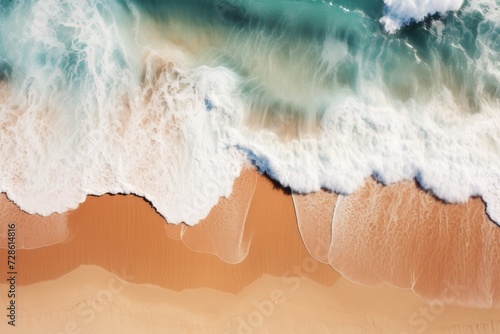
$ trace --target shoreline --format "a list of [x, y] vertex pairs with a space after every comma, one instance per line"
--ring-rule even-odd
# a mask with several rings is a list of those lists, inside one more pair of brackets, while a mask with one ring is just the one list
[[[357, 333], [361, 330], [375, 332], [414, 333], [423, 328], [430, 333], [495, 333], [500, 327], [497, 274], [500, 270], [495, 260], [500, 252], [500, 229], [485, 217], [484, 205], [480, 199], [472, 199], [466, 204], [443, 204], [410, 183], [383, 186], [370, 179], [361, 192], [348, 196], [321, 192], [312, 196], [289, 193], [255, 170], [247, 170], [236, 180], [234, 190], [229, 198], [222, 198], [206, 219], [194, 227], [168, 224], [144, 199], [131, 195], [89, 196], [79, 208], [65, 215], [70, 237], [53, 244], [31, 249], [18, 249], [17, 288], [20, 292], [18, 314], [22, 328], [29, 332], [41, 326], [48, 331], [59, 331], [76, 318], [76, 326], [84, 331], [109, 331], [112, 325], [127, 334], [144, 327], [152, 334], [167, 325], [181, 333], [196, 331], [204, 333], [267, 333], [286, 333], [295, 328], [279, 325], [293, 318], [297, 328], [307, 331], [313, 318], [318, 333], [332, 332]], [[262, 303], [273, 309], [272, 315], [261, 314], [252, 324], [250, 318]], [[130, 327], [121, 327], [119, 313], [132, 312], [137, 315], [129, 323]], [[150, 324], [143, 321], [149, 316], [143, 307], [152, 307], [156, 319]], [[479, 308], [454, 306], [461, 303], [483, 305]], [[492, 290], [491, 305], [483, 304], [486, 296]], [[0, 294], [4, 294], [6, 285], [0, 283]], [[6, 249], [0, 249], [0, 258], [6, 255]], [[59, 297], [50, 302], [48, 295]], [[421, 311], [431, 312], [428, 319]], [[19, 241], [28, 234], [19, 233]], [[91, 311], [95, 316], [87, 324]], [[411, 275], [417, 275], [418, 280], [412, 281]]]
[[[206, 252], [194, 251], [188, 248], [189, 244], [199, 245], [199, 234], [203, 237], [211, 232], [218, 233], [220, 238], [224, 238], [225, 226], [221, 226], [216, 230], [208, 231], [204, 226], [210, 224], [210, 216], [204, 221], [194, 227], [166, 224], [163, 218], [145, 201], [140, 197], [128, 195], [104, 195], [100, 197], [90, 197], [77, 209], [68, 214], [68, 226], [73, 239], [68, 241], [32, 250], [17, 250], [23, 259], [20, 270], [26, 274], [19, 277], [19, 284], [26, 285], [57, 278], [75, 269], [81, 264], [90, 263], [119, 272], [121, 267], [133, 268], [141, 273], [137, 275], [137, 283], [150, 283], [165, 287], [172, 282], [171, 289], [178, 290], [206, 285], [224, 291], [238, 291], [252, 280], [264, 273], [279, 275], [309, 256], [298, 233], [291, 197], [286, 195], [266, 178], [258, 177], [256, 192], [261, 196], [254, 196], [246, 219], [226, 222], [231, 227], [241, 224], [238, 230], [245, 232], [240, 236], [251, 241], [250, 251], [240, 263], [232, 264], [222, 261], [215, 255]], [[182, 263], [196, 263], [200, 272], [216, 271], [232, 273], [240, 284], [233, 283], [231, 287], [216, 281], [222, 277], [220, 273], [209, 278], [208, 282], [198, 280], [200, 276], [186, 271]], [[321, 282], [331, 282], [339, 276], [327, 265], [323, 265], [316, 279]], [[183, 283], [166, 280], [166, 266], [171, 270], [184, 272]], [[66, 253], [72, 253], [72, 257], [62, 257], [58, 263], [47, 266], [47, 260]], [[176, 240], [175, 233], [180, 233], [183, 228], [187, 230], [183, 232], [186, 240]], [[154, 271], [155, 261], [163, 263], [165, 268]], [[280, 209], [275, 214], [270, 216], [274, 206]], [[266, 252], [276, 254], [272, 258], [266, 256]], [[87, 248], [88, 240], [92, 240], [93, 246]]]
[[[245, 169], [235, 181], [234, 190], [229, 198], [221, 198], [208, 217], [195, 226], [168, 224], [147, 200], [134, 195], [115, 195], [91, 196], [77, 209], [64, 214], [56, 214], [46, 217], [28, 215], [20, 210], [16, 213], [12, 203], [0, 202], [13, 217], [23, 217], [23, 238], [48, 239], [52, 231], [28, 230], [30, 218], [40, 226], [40, 221], [67, 229], [66, 237], [40, 248], [18, 250], [25, 260], [22, 266], [30, 268], [28, 278], [20, 278], [21, 285], [57, 278], [75, 269], [81, 264], [94, 264], [117, 272], [120, 265], [152, 273], [141, 274], [138, 283], [150, 283], [178, 290], [205, 285], [195, 275], [183, 273], [184, 283], [169, 282], [162, 285], [166, 270], [155, 272], [151, 258], [146, 266], [138, 264], [138, 257], [152, 258], [156, 254], [160, 254], [160, 260], [174, 270], [187, 271], [179, 262], [199, 264], [204, 272], [211, 266], [221, 273], [210, 276], [209, 287], [234, 292], [240, 290], [259, 275], [266, 274], [278, 276], [307, 257], [314, 259], [324, 267], [315, 281], [331, 284], [341, 275], [352, 281], [369, 286], [376, 286], [385, 283], [404, 288], [412, 288], [425, 298], [439, 297], [446, 288], [445, 284], [432, 282], [435, 270], [441, 272], [441, 280], [447, 284], [473, 286], [475, 281], [462, 279], [467, 271], [478, 271], [471, 263], [482, 263], [483, 281], [500, 272], [500, 266], [492, 262], [488, 263], [483, 248], [488, 247], [491, 259], [500, 254], [500, 229], [487, 218], [481, 198], [474, 198], [463, 204], [443, 204], [432, 195], [421, 190], [414, 181], [383, 186], [371, 178], [361, 191], [348, 196], [334, 194], [326, 191], [305, 195], [288, 192], [274, 181], [252, 169]], [[47, 270], [41, 266], [47, 259], [64, 252], [73, 252], [74, 256]], [[494, 283], [485, 289], [495, 293], [491, 300], [492, 305], [500, 305], [500, 283]], [[228, 273], [239, 279], [229, 287], [216, 281]], [[420, 270], [422, 278], [417, 285], [408, 274]], [[441, 269], [446, 267], [460, 278], [456, 282]], [[120, 250], [138, 254], [125, 261]], [[461, 244], [467, 240], [471, 248], [461, 255]], [[85, 249], [89, 239], [97, 243], [94, 250]], [[457, 303], [473, 303], [469, 295]], [[444, 252], [438, 258], [432, 253], [440, 249]], [[400, 259], [394, 258], [390, 253], [399, 253]], [[152, 240], [154, 244], [144, 248], [141, 243], [149, 244]], [[451, 218], [456, 228], [448, 227]], [[389, 245], [382, 238], [392, 238]], [[0, 237], [0, 246], [6, 240]], [[335, 213], [335, 223], [330, 224]], [[427, 257], [432, 261], [422, 262]], [[349, 255], [351, 249], [358, 250]], [[179, 261], [169, 254], [175, 254]]]

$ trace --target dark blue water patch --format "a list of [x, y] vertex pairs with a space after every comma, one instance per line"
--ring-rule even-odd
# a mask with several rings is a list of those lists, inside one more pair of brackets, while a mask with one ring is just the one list
[[371, 175], [375, 180], [378, 184], [385, 186], [389, 185], [390, 183], [383, 174], [376, 170], [373, 170]]
[[207, 97], [205, 97], [204, 101], [205, 107], [207, 111], [211, 111], [213, 108], [214, 107], [212, 101]]
[[245, 154], [250, 162], [256, 167], [259, 172], [265, 174], [271, 178], [273, 180], [277, 180], [279, 179], [273, 170], [271, 165], [270, 160], [263, 156], [259, 156], [256, 154], [250, 149], [241, 146], [237, 146], [236, 148]]
[[18, 1], [16, 0], [0, 0], [0, 17], [3, 16], [8, 15], [14, 6]]
[[12, 76], [13, 72], [12, 65], [7, 62], [1, 61], [0, 59], [0, 81], [9, 81]]

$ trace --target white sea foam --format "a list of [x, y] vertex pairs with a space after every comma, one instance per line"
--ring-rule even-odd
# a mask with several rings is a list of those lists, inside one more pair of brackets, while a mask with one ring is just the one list
[[421, 21], [429, 15], [440, 14], [444, 14], [450, 11], [457, 11], [462, 5], [464, 0], [384, 0], [386, 7], [386, 12], [380, 21], [388, 32], [394, 32], [403, 26], [413, 21]]
[[[205, 105], [207, 97], [224, 102], [224, 93], [234, 82], [234, 75], [225, 69], [200, 68], [195, 72], [179, 65], [175, 52], [169, 54], [168, 47], [158, 52], [146, 48], [138, 49], [124, 39], [133, 37], [118, 31], [120, 10], [116, 7], [97, 7], [95, 1], [74, 0], [63, 2], [37, 2], [34, 20], [27, 20], [28, 8], [18, 7], [4, 24], [3, 31], [12, 31], [12, 26], [22, 23], [16, 30], [19, 35], [6, 36], [4, 54], [15, 63], [11, 87], [15, 92], [0, 107], [0, 171], [0, 189], [28, 212], [46, 215], [52, 212], [63, 212], [80, 204], [87, 194], [134, 193], [147, 197], [169, 221], [175, 223], [183, 221], [191, 225], [206, 216], [219, 197], [230, 193], [233, 180], [239, 173], [244, 161], [243, 154], [234, 148], [226, 147], [223, 140], [228, 125], [238, 121], [231, 112], [218, 108], [208, 113]], [[69, 36], [56, 36], [64, 25], [75, 28], [64, 30]], [[66, 66], [72, 67], [74, 71], [67, 71]], [[142, 75], [137, 69], [143, 67]]]

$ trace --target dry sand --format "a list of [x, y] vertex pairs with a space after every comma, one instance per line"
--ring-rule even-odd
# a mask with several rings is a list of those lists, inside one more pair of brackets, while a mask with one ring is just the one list
[[[416, 188], [412, 181], [384, 188], [370, 181], [363, 190], [346, 198], [323, 192], [310, 197], [288, 193], [254, 171], [246, 171], [237, 181], [231, 197], [220, 201], [207, 218], [195, 227], [167, 225], [148, 203], [136, 196], [108, 195], [88, 198], [79, 208], [67, 215], [70, 238], [58, 243], [34, 249], [18, 249], [18, 327], [11, 329], [4, 320], [0, 324], [1, 332], [24, 333], [108, 333], [432, 333], [500, 333], [500, 308], [475, 309], [453, 306], [445, 303], [473, 303], [487, 307], [486, 298], [490, 294], [490, 305], [498, 302], [498, 284], [500, 229], [485, 217], [482, 201], [475, 199], [464, 205], [445, 205]], [[434, 300], [429, 305], [411, 290], [387, 286], [372, 288], [361, 286], [342, 277], [328, 265], [320, 262], [331, 263], [350, 279], [374, 286], [386, 281], [394, 285], [412, 287], [420, 294]], [[0, 291], [3, 309], [6, 301], [5, 284]], [[6, 250], [1, 249], [0, 258], [6, 259]], [[22, 240], [26, 232], [19, 231], [18, 238]], [[327, 223], [334, 217], [333, 228]], [[294, 204], [299, 222], [297, 227]]]
[[92, 266], [82, 266], [57, 280], [26, 286], [18, 300], [19, 306], [19, 324], [16, 330], [6, 328], [4, 323], [0, 324], [1, 333], [195, 333], [245, 333], [395, 333], [498, 333], [500, 329], [500, 313], [492, 310], [468, 309], [436, 303], [431, 305], [424, 303], [412, 291], [389, 287], [367, 288], [341, 278], [329, 288], [307, 279], [292, 283], [282, 278], [264, 275], [255, 280], [236, 295], [205, 288], [190, 289], [179, 292], [150, 285], [129, 283], [98, 267]]

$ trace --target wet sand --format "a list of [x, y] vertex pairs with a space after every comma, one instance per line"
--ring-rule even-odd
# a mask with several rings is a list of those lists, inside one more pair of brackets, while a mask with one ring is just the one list
[[27, 249], [32, 249], [63, 242], [71, 238], [68, 226], [67, 218], [67, 214], [55, 214], [45, 217], [37, 215], [31, 215], [26, 213], [21, 210], [11, 201], [7, 197], [4, 193], [0, 193], [0, 248], [7, 248], [7, 242], [6, 234], [8, 229], [8, 225], [15, 222], [18, 233], [22, 236], [16, 243], [16, 248]]
[[[369, 180], [364, 190], [347, 197], [322, 192], [310, 197], [289, 193], [252, 170], [246, 170], [238, 180], [230, 198], [222, 198], [207, 218], [195, 227], [166, 225], [164, 220], [144, 199], [129, 195], [90, 196], [79, 208], [66, 215], [69, 237], [62, 242], [32, 249], [19, 249], [17, 268], [19, 326], [13, 329], [0, 322], [0, 329], [15, 333], [166, 333], [450, 333], [500, 333], [500, 309], [487, 307], [486, 298], [490, 295], [490, 304], [498, 305], [498, 284], [500, 229], [484, 216], [484, 206], [479, 198], [462, 205], [445, 205], [419, 189], [411, 182], [385, 187]], [[484, 308], [464, 308], [451, 304], [478, 304]], [[427, 299], [427, 303], [410, 289], [401, 289], [394, 286], [413, 288]], [[352, 281], [374, 286], [387, 282], [393, 284], [374, 288], [363, 286]], [[5, 302], [6, 286], [1, 284], [2, 308]], [[6, 259], [6, 249], [0, 249], [0, 257]], [[18, 240], [22, 240], [26, 234], [19, 229]], [[347, 279], [334, 270], [328, 263], [340, 270]], [[333, 228], [327, 222], [334, 218]], [[41, 239], [51, 232], [46, 230]]]
[[[134, 277], [134, 282], [152, 284], [178, 291], [183, 289], [205, 287], [222, 291], [236, 293], [263, 274], [280, 276], [309, 257], [298, 232], [291, 197], [275, 187], [268, 179], [261, 177], [256, 179], [258, 195], [253, 198], [246, 220], [227, 222], [237, 224], [244, 224], [245, 233], [251, 240], [250, 251], [244, 260], [237, 264], [227, 264], [213, 254], [191, 251], [182, 240], [172, 240], [165, 230], [170, 230], [170, 235], [186, 226], [166, 225], [164, 219], [145, 201], [137, 196], [107, 195], [100, 197], [90, 197], [76, 210], [68, 213], [68, 225], [72, 238], [69, 242], [57, 244], [33, 250], [18, 250], [21, 260], [18, 266], [19, 275], [18, 282], [24, 285], [55, 279], [75, 269], [82, 264], [97, 265], [111, 272], [125, 272]], [[323, 284], [330, 285], [340, 276], [328, 266], [322, 264], [312, 278]], [[210, 216], [194, 228], [204, 229], [204, 224], [210, 224]], [[206, 231], [200, 238], [211, 239], [210, 232]], [[192, 237], [187, 243], [195, 243]]]
[[335, 211], [334, 224], [332, 224], [332, 242], [329, 255], [329, 262], [346, 277], [357, 282], [372, 286], [380, 285], [386, 282], [402, 288], [411, 288], [429, 301], [436, 298], [460, 305], [483, 307], [500, 306], [500, 228], [491, 221], [485, 213], [485, 207], [480, 198], [474, 198], [463, 204], [445, 204], [429, 194], [419, 189], [414, 182], [405, 182], [385, 187], [370, 180], [361, 191], [346, 197], [340, 197]]

